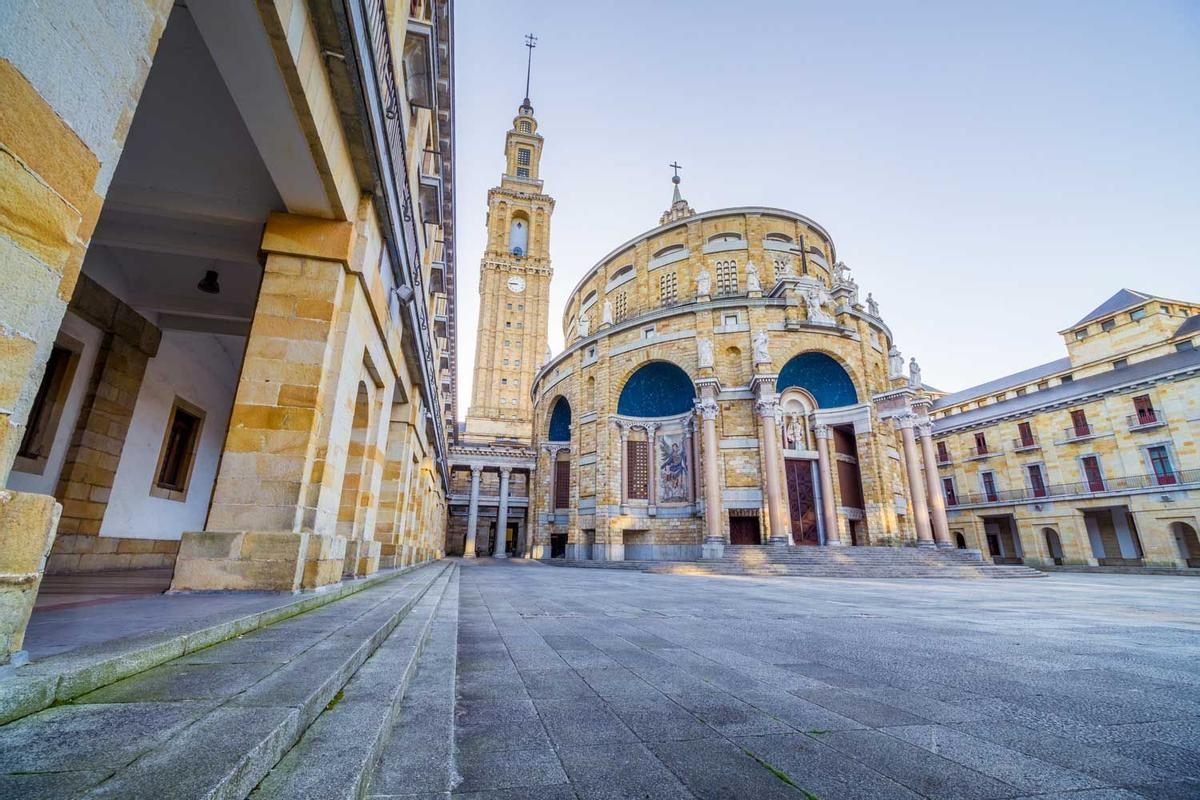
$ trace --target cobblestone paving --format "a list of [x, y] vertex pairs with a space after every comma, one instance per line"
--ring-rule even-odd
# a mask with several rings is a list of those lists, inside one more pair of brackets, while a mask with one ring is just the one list
[[673, 576], [551, 568], [526, 562], [465, 562], [461, 581], [456, 722], [457, 767], [463, 779], [454, 796], [499, 800], [503, 798], [887, 798], [1097, 800], [1200, 798], [1200, 579], [1149, 576], [1057, 575], [1038, 581], [857, 581]]

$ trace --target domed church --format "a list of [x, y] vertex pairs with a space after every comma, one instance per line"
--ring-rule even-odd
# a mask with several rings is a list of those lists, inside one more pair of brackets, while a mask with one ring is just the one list
[[682, 561], [721, 558], [726, 546], [767, 544], [827, 547], [910, 544], [951, 547], [927, 417], [935, 394], [922, 385], [915, 360], [905, 365], [874, 298], [862, 295], [827, 231], [816, 221], [790, 210], [751, 206], [695, 212], [682, 196], [677, 167], [672, 200], [656, 226], [615, 247], [579, 279], [561, 316], [566, 348], [553, 356], [546, 350], [550, 265], [549, 223], [553, 205], [537, 173], [543, 141], [527, 99], [506, 136], [506, 173], [489, 195], [488, 246], [481, 268], [481, 308], [472, 403], [453, 455], [450, 552], [565, 559]]

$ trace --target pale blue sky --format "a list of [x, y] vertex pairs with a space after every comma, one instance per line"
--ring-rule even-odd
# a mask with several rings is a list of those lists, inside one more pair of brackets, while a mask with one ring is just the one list
[[804, 213], [826, 227], [865, 293], [873, 292], [904, 354], [916, 356], [930, 385], [956, 390], [1065, 355], [1057, 333], [1122, 287], [1200, 301], [1200, 2], [676, 2], [507, 2], [456, 0], [458, 299], [461, 414], [469, 403], [487, 192], [503, 169], [503, 138], [524, 92], [524, 33], [538, 35], [531, 96], [546, 144], [540, 173], [557, 204], [552, 227], [551, 345], [561, 350], [564, 300], [583, 273], [612, 248], [656, 224], [670, 197], [670, 161], [683, 164], [683, 194], [698, 211], [737, 205], [771, 205]]

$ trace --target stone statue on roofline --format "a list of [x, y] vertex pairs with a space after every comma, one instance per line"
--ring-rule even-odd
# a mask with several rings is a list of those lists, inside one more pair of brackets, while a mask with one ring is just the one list
[[909, 388], [918, 389], [922, 388], [921, 370], [915, 357], [910, 359], [909, 366]]
[[901, 353], [896, 345], [892, 345], [888, 354], [888, 371], [889, 379], [892, 379], [904, 377], [904, 361]]
[[866, 301], [869, 314], [877, 318], [880, 316], [878, 303], [874, 299], [872, 293], [869, 292]]

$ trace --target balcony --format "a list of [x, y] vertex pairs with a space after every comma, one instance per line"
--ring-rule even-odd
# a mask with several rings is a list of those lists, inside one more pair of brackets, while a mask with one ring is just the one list
[[444, 260], [435, 259], [430, 262], [429, 282], [431, 290], [435, 292], [445, 292], [446, 264]]
[[1075, 425], [1064, 430], [1064, 441], [1069, 442], [1085, 441], [1099, 435], [1092, 425], [1086, 423]]
[[1014, 453], [1025, 452], [1040, 449], [1041, 445], [1035, 436], [1031, 436], [1026, 438], [1020, 438], [1012, 440], [1012, 448]]
[[1114, 494], [1200, 485], [1200, 469], [1194, 470], [1172, 471], [1168, 473], [1117, 477], [1096, 477], [1082, 482], [1062, 484], [1052, 484], [1035, 487], [956, 495], [953, 499], [947, 497], [947, 505], [955, 507], [979, 505], [1033, 502], [1067, 498], [1084, 498]]
[[435, 292], [433, 295], [433, 309], [434, 331], [437, 336], [447, 336], [448, 314], [448, 299], [446, 295], [441, 293]]
[[436, 225], [442, 225], [442, 206], [443, 188], [442, 165], [441, 152], [434, 150], [425, 150], [421, 159], [419, 174], [419, 200], [422, 223]]
[[1166, 421], [1164, 417], [1158, 409], [1150, 408], [1140, 410], [1135, 414], [1126, 416], [1127, 429], [1132, 432], [1154, 429], [1166, 425]]
[[994, 450], [986, 446], [981, 447], [977, 446], [969, 449], [967, 459], [968, 461], [988, 459], [1003, 454], [1002, 448]]
[[936, 460], [937, 466], [950, 466], [953, 462], [949, 452], [945, 453], [937, 453]]

